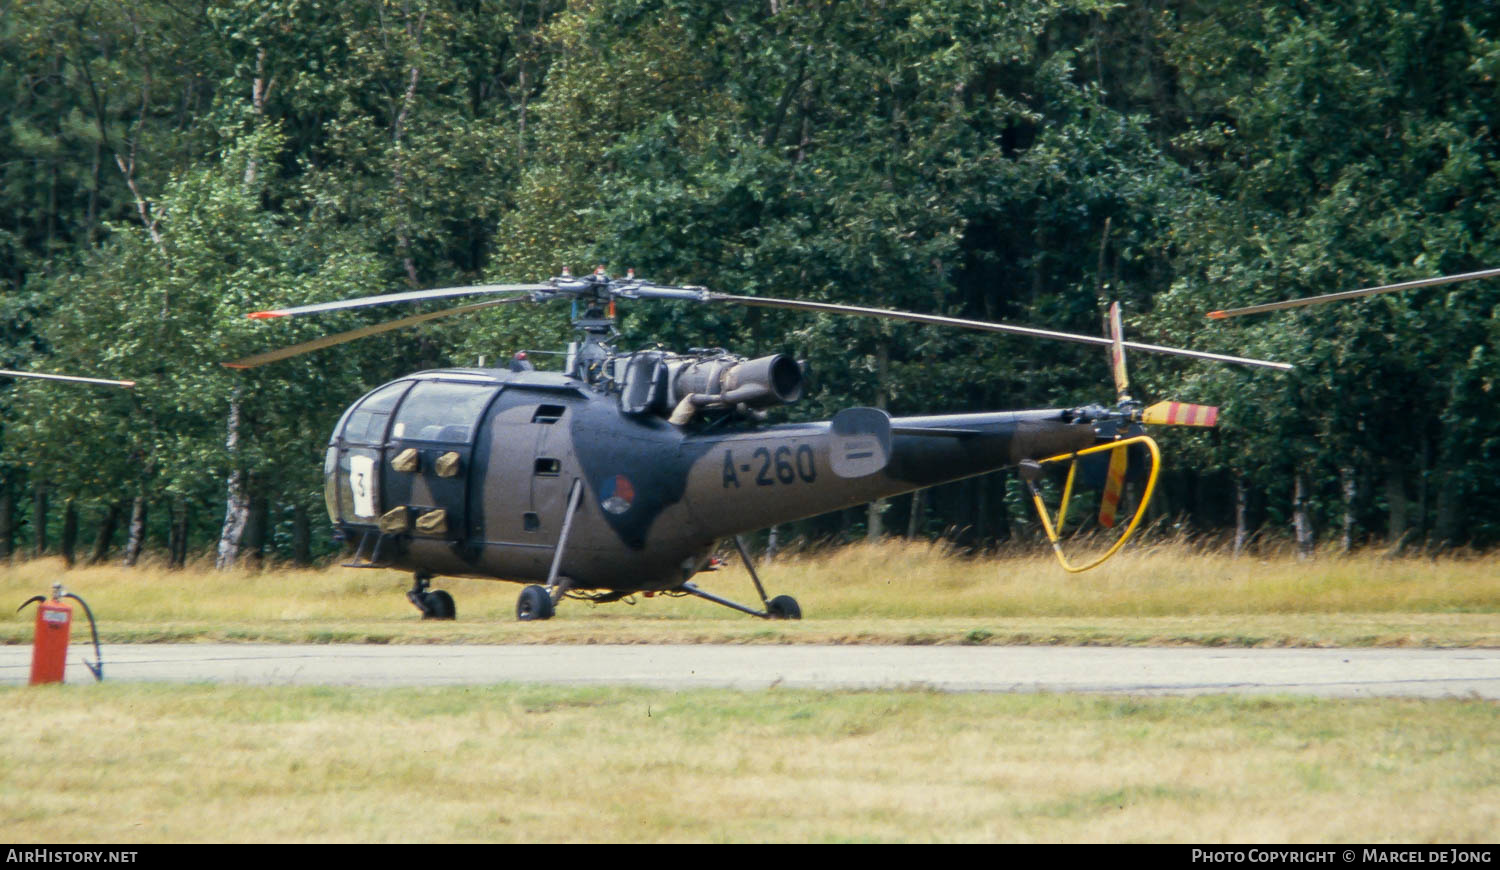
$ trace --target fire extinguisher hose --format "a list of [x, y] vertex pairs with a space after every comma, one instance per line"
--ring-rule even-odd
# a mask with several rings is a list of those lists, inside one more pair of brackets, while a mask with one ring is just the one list
[[103, 666], [102, 655], [96, 621], [89, 606], [83, 598], [71, 592], [67, 592], [61, 597], [75, 599], [83, 608], [90, 622], [92, 637], [96, 653], [96, 663], [90, 663], [84, 658], [83, 662], [95, 677], [97, 682], [102, 680], [102, 672]]

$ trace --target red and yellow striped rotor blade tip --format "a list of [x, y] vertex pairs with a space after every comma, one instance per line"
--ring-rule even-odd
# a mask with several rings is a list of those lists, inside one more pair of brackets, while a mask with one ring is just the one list
[[1176, 425], [1212, 427], [1217, 423], [1218, 407], [1168, 401], [1164, 401], [1146, 408], [1142, 413], [1142, 422], [1151, 425]]

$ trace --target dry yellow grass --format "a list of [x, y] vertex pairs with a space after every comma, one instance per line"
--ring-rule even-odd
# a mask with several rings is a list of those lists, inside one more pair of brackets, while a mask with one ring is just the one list
[[1500, 824], [1500, 707], [1478, 701], [1343, 701], [1223, 697], [1143, 699], [1034, 695], [948, 695], [914, 692], [824, 693], [495, 687], [389, 690], [113, 685], [0, 690], [0, 838], [15, 842], [158, 842], [695, 841], [1489, 842]]
[[[1500, 645], [1500, 558], [1386, 559], [1373, 553], [1300, 562], [1289, 557], [1236, 559], [1178, 544], [1128, 550], [1096, 571], [1067, 575], [1046, 555], [1000, 558], [951, 556], [930, 545], [894, 542], [782, 558], [762, 568], [769, 592], [797, 596], [806, 617], [801, 623], [767, 623], [700, 600], [663, 597], [599, 606], [567, 601], [549, 623], [516, 624], [513, 616], [518, 584], [440, 578], [458, 601], [458, 623], [423, 623], [403, 597], [410, 578], [397, 572], [342, 568], [216, 572], [203, 565], [176, 572], [157, 566], [64, 569], [56, 559], [19, 562], [0, 571], [0, 602], [45, 592], [55, 578], [86, 598], [100, 618], [107, 639], [115, 642], [181, 639], [388, 642], [622, 642], [1121, 643], [1185, 643], [1263, 645]], [[746, 602], [754, 598], [748, 575], [736, 565], [698, 581], [710, 591]], [[25, 614], [0, 624], [0, 642], [28, 642], [29, 618]]]

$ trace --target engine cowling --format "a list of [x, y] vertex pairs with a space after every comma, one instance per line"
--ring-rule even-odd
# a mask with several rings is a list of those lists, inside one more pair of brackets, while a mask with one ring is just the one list
[[730, 406], [743, 405], [750, 408], [762, 408], [793, 403], [801, 397], [803, 382], [801, 366], [782, 353], [752, 360], [728, 357], [669, 364], [670, 400], [674, 406], [690, 398], [694, 407]]

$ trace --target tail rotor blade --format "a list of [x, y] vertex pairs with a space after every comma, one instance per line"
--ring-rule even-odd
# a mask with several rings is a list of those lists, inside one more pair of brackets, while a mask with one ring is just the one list
[[1117, 448], [1111, 452], [1107, 473], [1105, 487], [1101, 495], [1098, 519], [1101, 525], [1107, 528], [1115, 527], [1119, 505], [1123, 492], [1128, 463], [1128, 448]]
[[1151, 425], [1176, 425], [1202, 427], [1216, 427], [1219, 409], [1215, 406], [1210, 406], [1168, 401], [1164, 401], [1148, 407], [1142, 412], [1141, 422]]

